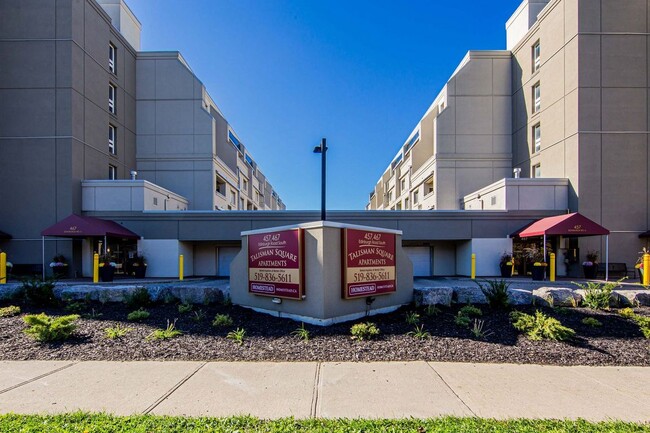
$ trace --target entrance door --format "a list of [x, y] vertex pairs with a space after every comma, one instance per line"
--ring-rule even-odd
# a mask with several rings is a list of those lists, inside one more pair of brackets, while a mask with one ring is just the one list
[[413, 277], [426, 277], [432, 275], [431, 247], [427, 246], [420, 247], [404, 247], [404, 249], [413, 264]]
[[217, 276], [230, 276], [230, 267], [231, 263], [235, 256], [239, 253], [240, 249], [239, 247], [218, 247], [218, 259]]

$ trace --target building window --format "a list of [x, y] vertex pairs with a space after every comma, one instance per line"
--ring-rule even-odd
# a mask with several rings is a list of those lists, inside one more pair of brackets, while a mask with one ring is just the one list
[[418, 195], [419, 197], [419, 193], [417, 190], [413, 192], [413, 203], [416, 204], [417, 204], [419, 199]]
[[540, 46], [540, 42], [538, 41], [533, 45], [532, 50], [532, 71], [533, 73], [539, 70], [541, 65], [541, 60], [540, 53], [541, 55]]
[[248, 180], [245, 178], [243, 178], [242, 181], [243, 186], [243, 190], [248, 194], [249, 188]]
[[236, 205], [236, 193], [235, 191], [231, 189], [230, 191], [231, 195], [231, 199], [230, 201], [233, 206]]
[[533, 113], [535, 113], [539, 111], [541, 107], [541, 92], [540, 83], [538, 82], [533, 86], [532, 91], [534, 104], [533, 105]]
[[535, 153], [540, 152], [541, 148], [541, 126], [540, 124], [536, 124], [532, 129], [532, 134], [534, 142], [533, 149], [533, 153]]
[[153, 197], [153, 205], [156, 206], [158, 205], [158, 199], [157, 197]]
[[404, 201], [404, 209], [406, 210], [410, 209], [410, 206], [409, 199], [407, 196]]
[[432, 175], [431, 177], [426, 180], [425, 185], [425, 196], [426, 196], [433, 193], [434, 191], [434, 179]]
[[216, 192], [221, 195], [225, 197], [226, 195], [226, 183], [225, 179], [224, 179], [218, 175], [216, 177]]
[[541, 178], [541, 164], [537, 164], [533, 166], [533, 178]]
[[116, 131], [116, 127], [112, 125], [109, 125], [108, 136], [108, 145], [109, 153], [113, 155], [116, 155], [116, 139], [117, 135]]
[[109, 165], [108, 179], [111, 180], [116, 180], [117, 178], [117, 167], [113, 165]]
[[116, 86], [109, 84], [109, 93], [108, 102], [109, 112], [113, 114], [116, 114]]
[[109, 43], [109, 53], [108, 66], [109, 70], [112, 74], [116, 74], [116, 47], [111, 43]]
[[393, 192], [391, 189], [388, 193], [387, 198], [388, 196], [388, 202], [390, 203], [393, 199]]

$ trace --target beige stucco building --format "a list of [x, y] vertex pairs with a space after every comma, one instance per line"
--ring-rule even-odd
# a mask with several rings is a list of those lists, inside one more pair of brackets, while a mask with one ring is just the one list
[[[578, 212], [610, 229], [610, 255], [613, 260], [633, 264], [641, 245], [638, 235], [648, 229], [650, 220], [648, 205], [649, 161], [648, 142], [649, 120], [648, 97], [650, 50], [650, 1], [643, 0], [525, 0], [506, 24], [507, 50], [482, 52], [470, 51], [413, 131], [371, 193], [367, 209], [463, 209], [474, 193], [506, 177], [512, 177], [515, 168], [522, 178], [567, 179], [566, 209]], [[605, 251], [604, 240], [584, 237], [580, 242], [581, 255], [592, 249]], [[555, 201], [552, 209], [562, 208]], [[540, 199], [540, 209], [547, 205]]]

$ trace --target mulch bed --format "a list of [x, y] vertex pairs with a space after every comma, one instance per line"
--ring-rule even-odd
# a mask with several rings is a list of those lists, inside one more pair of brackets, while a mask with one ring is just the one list
[[[459, 307], [443, 308], [436, 316], [426, 316], [423, 309], [418, 309], [424, 329], [432, 335], [430, 339], [418, 340], [406, 334], [414, 327], [405, 323], [405, 313], [416, 310], [411, 306], [392, 313], [327, 327], [304, 325], [311, 333], [310, 341], [302, 341], [291, 334], [300, 324], [291, 320], [272, 317], [243, 308], [224, 305], [194, 306], [194, 310], [203, 310], [205, 319], [193, 321], [194, 313], [179, 314], [177, 304], [149, 306], [150, 318], [140, 323], [127, 322], [126, 317], [129, 310], [124, 304], [86, 304], [77, 328], [70, 341], [40, 344], [22, 332], [26, 327], [22, 319], [23, 314], [44, 312], [51, 315], [71, 314], [62, 307], [39, 307], [13, 302], [21, 307], [22, 315], [0, 319], [0, 360], [192, 360], [215, 361], [435, 361], [547, 364], [554, 365], [627, 365], [650, 366], [650, 340], [645, 339], [636, 324], [619, 316], [615, 310], [607, 312], [582, 309], [544, 309], [545, 313], [557, 318], [565, 325], [576, 330], [576, 337], [570, 342], [530, 341], [511, 326], [507, 312], [491, 310], [482, 305], [485, 337], [476, 339], [468, 329], [457, 326], [453, 321]], [[350, 332], [351, 324], [371, 320], [381, 329], [381, 335], [374, 340], [364, 341], [351, 340]], [[168, 340], [145, 340], [155, 328], [164, 328], [173, 320], [184, 335]], [[118, 324], [132, 329], [124, 338], [109, 340], [104, 335], [104, 329]], [[235, 320], [232, 327], [216, 328], [210, 323], [217, 313], [228, 314]], [[226, 337], [227, 333], [237, 328], [244, 328], [247, 336], [241, 346]], [[602, 327], [594, 328], [580, 323], [584, 317], [594, 317], [603, 323]], [[650, 307], [635, 309], [638, 314], [650, 316]], [[529, 307], [518, 310], [531, 313], [536, 309]], [[95, 317], [87, 317], [94, 311]]]

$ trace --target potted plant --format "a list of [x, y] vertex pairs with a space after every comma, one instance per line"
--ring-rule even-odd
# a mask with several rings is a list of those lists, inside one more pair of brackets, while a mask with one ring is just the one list
[[54, 278], [63, 278], [67, 276], [68, 272], [68, 265], [64, 256], [59, 254], [53, 257], [52, 261], [49, 265], [53, 272]]
[[583, 267], [584, 276], [588, 279], [594, 279], [597, 275], [599, 254], [598, 251], [589, 251], [586, 256], [587, 260], [582, 263]]
[[147, 268], [147, 264], [143, 255], [137, 254], [133, 258], [131, 263], [131, 267], [136, 278], [144, 278], [146, 273]]
[[499, 264], [500, 268], [501, 277], [508, 278], [512, 277], [515, 262], [512, 253], [505, 252], [501, 255]]
[[638, 270], [640, 282], [643, 283], [643, 275], [644, 271], [643, 264], [643, 258], [645, 254], [650, 254], [650, 250], [643, 246], [642, 251], [639, 252], [639, 257], [634, 267]]
[[114, 275], [116, 267], [116, 263], [112, 261], [110, 256], [106, 254], [100, 256], [99, 261], [99, 270], [100, 278], [102, 282], [112, 282], [114, 278]]
[[539, 248], [535, 245], [527, 249], [526, 253], [529, 259], [532, 263], [532, 268], [531, 272], [533, 280], [537, 281], [541, 281], [545, 280], [545, 276], [547, 264], [545, 261], [545, 257], [544, 250]]

